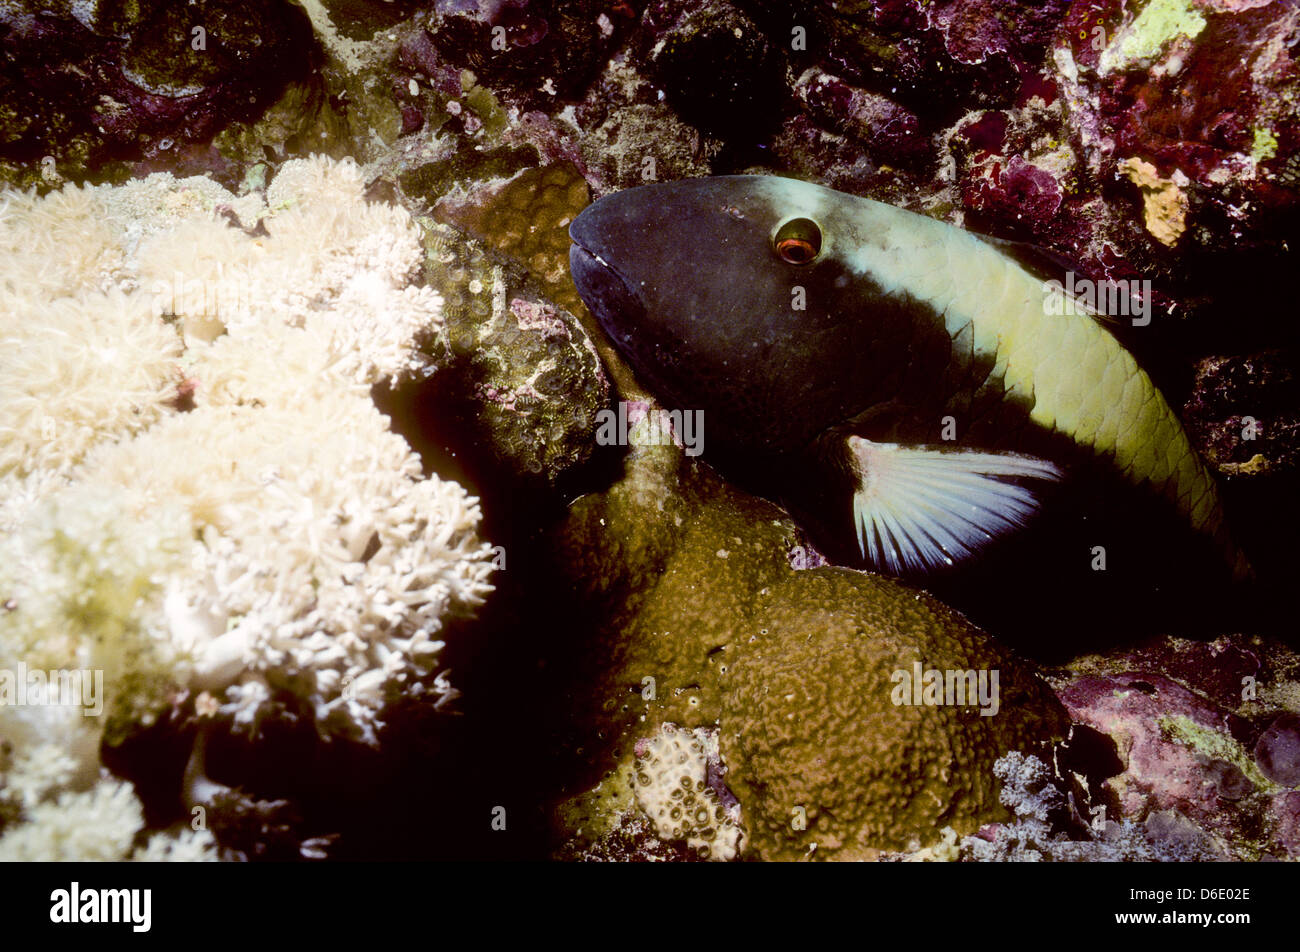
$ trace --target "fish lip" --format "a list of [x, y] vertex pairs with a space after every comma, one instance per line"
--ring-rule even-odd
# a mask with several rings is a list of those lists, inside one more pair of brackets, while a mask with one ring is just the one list
[[611, 271], [613, 270], [608, 263], [589, 247], [580, 231], [587, 231], [583, 226], [589, 217], [590, 205], [571, 221], [568, 228], [568, 234], [571, 243], [570, 252], [571, 275], [577, 284], [577, 278], [574, 266], [575, 256], [579, 256], [584, 264], [596, 264]]
[[617, 277], [626, 285], [626, 281], [613, 266], [598, 254], [579, 242], [571, 238], [570, 258], [571, 262], [575, 252], [582, 256], [582, 260], [586, 263], [592, 263]]
[[596, 210], [604, 198], [582, 210], [570, 223], [567, 231], [571, 242], [570, 257], [572, 262], [574, 249], [578, 249], [586, 257], [617, 278], [627, 288], [631, 289], [631, 284], [623, 274], [600, 254], [599, 249], [601, 245], [599, 227], [596, 223]]
[[603, 328], [623, 350], [631, 341], [630, 329], [641, 324], [645, 309], [640, 297], [633, 290], [633, 286], [617, 268], [574, 236], [571, 227], [570, 275], [582, 298]]
[[577, 285], [577, 276], [574, 272], [580, 272], [586, 275], [598, 270], [622, 284], [624, 288], [628, 288], [628, 282], [614, 267], [597, 253], [593, 251], [578, 241], [573, 240], [571, 235], [571, 245], [569, 250], [571, 275]]

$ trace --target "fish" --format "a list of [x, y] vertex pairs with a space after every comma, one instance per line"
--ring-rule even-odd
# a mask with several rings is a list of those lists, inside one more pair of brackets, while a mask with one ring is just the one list
[[570, 224], [570, 270], [579, 294], [644, 386], [666, 407], [702, 411], [710, 434], [703, 457], [788, 508], [838, 560], [901, 576], [950, 571], [1026, 528], [1077, 473], [1101, 473], [1162, 506], [1196, 537], [1214, 546], [1237, 579], [1250, 575], [1249, 561], [1233, 543], [1216, 483], [1161, 390], [1100, 318], [995, 240], [911, 211], [802, 180], [772, 175], [735, 175], [657, 183], [611, 193], [586, 208]]

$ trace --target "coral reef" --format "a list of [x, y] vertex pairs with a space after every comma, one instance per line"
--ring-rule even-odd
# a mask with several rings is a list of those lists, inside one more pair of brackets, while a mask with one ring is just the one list
[[[1158, 382], [1223, 485], [1229, 520], [1270, 592], [1231, 607], [1237, 632], [1288, 616], [1298, 503], [1296, 335], [1273, 301], [1297, 244], [1300, 12], [1279, 0], [773, 2], [769, 0], [358, 2], [29, 3], [0, 4], [0, 180], [27, 190], [0, 195], [0, 665], [103, 670], [105, 716], [67, 705], [1, 706], [0, 855], [39, 858], [304, 858], [366, 854], [353, 829], [335, 838], [345, 811], [392, 814], [390, 840], [411, 851], [452, 848], [385, 790], [446, 791], [445, 773], [483, 775], [456, 810], [508, 782], [539, 827], [523, 847], [463, 833], [462, 853], [612, 860], [766, 859], [1159, 860], [1300, 857], [1295, 651], [1245, 635], [1106, 647], [1054, 643], [1048, 690], [1032, 668], [923, 592], [827, 566], [783, 513], [740, 492], [640, 427], [654, 409], [579, 300], [567, 276], [567, 223], [594, 197], [654, 180], [755, 171], [801, 176], [1008, 239], [1040, 271], [1140, 284], [1154, 321], [1116, 330]], [[891, 674], [925, 667], [1000, 671], [1000, 711], [891, 703]], [[599, 445], [596, 420], [620, 397], [631, 421], [630, 449]], [[157, 833], [194, 805], [207, 809], [212, 832]], [[460, 687], [467, 715], [453, 732], [440, 713]], [[485, 754], [508, 735], [528, 768]], [[336, 779], [375, 774], [371, 801]], [[679, 790], [708, 820], [673, 817]]]
[[608, 402], [610, 388], [595, 347], [577, 319], [554, 300], [541, 283], [519, 267], [518, 262], [452, 227], [421, 217], [426, 252], [425, 281], [444, 298], [444, 321], [438, 334], [421, 349], [437, 372], [428, 384], [396, 394], [394, 405], [405, 405], [418, 419], [432, 406], [443, 420], [456, 416], [461, 430], [479, 434], [469, 453], [533, 489], [548, 493], [571, 482], [596, 452], [587, 424]]
[[512, 0], [505, 2], [476, 0], [470, 3], [437, 5], [426, 14], [421, 25], [439, 59], [473, 69], [491, 88], [500, 89], [525, 108], [545, 106], [580, 93], [614, 47], [630, 9], [621, 13], [593, 0]]
[[[606, 770], [601, 784], [616, 784], [618, 769], [607, 766], [644, 731], [643, 722], [673, 722], [687, 729], [717, 725], [727, 784], [739, 800], [749, 856], [766, 859], [867, 858], [882, 850], [926, 845], [941, 818], [968, 833], [1001, 814], [991, 764], [1008, 750], [1048, 743], [1066, 729], [1062, 711], [1030, 670], [961, 618], [922, 594], [886, 579], [828, 566], [795, 572], [789, 560], [798, 532], [777, 509], [724, 487], [705, 471], [686, 465], [679, 448], [651, 443], [633, 448], [623, 479], [606, 492], [578, 500], [561, 535], [560, 564], [590, 605], [599, 640], [584, 647], [581, 683], [589, 684], [587, 696], [575, 698], [579, 745], [588, 750], [587, 770]], [[913, 705], [896, 699], [897, 671], [910, 673], [918, 662], [928, 669], [998, 672], [1000, 706], [995, 716], [981, 716], [978, 706]], [[591, 809], [566, 825], [591, 830]]]
[[[439, 705], [455, 693], [436, 666], [445, 624], [471, 615], [489, 592], [494, 553], [477, 535], [478, 503], [455, 483], [432, 476], [370, 400], [370, 386], [419, 374], [427, 363], [417, 348], [441, 328], [441, 301], [433, 290], [412, 284], [424, 255], [418, 231], [402, 209], [364, 202], [357, 166], [314, 157], [286, 164], [264, 192], [234, 196], [207, 180], [156, 175], [121, 187], [74, 189], [45, 198], [5, 195], [3, 237], [16, 250], [43, 221], [84, 252], [43, 281], [28, 281], [24, 254], [5, 260], [3, 336], [33, 347], [6, 359], [3, 413], [17, 424], [6, 442], [5, 535], [0, 541], [0, 656], [6, 664], [95, 672], [106, 681], [105, 718], [80, 718], [77, 708], [7, 706], [0, 710], [0, 734], [24, 750], [72, 731], [79, 777], [94, 771], [96, 739], [113, 720], [146, 722], [187, 692], [197, 692], [203, 715], [254, 729], [278, 695], [293, 696], [320, 732], [373, 742], [387, 690], [404, 683]], [[31, 821], [54, 829], [68, 810], [108, 810], [123, 794], [35, 809]]]
[[993, 769], [1003, 784], [1001, 800], [1017, 817], [1013, 823], [996, 825], [959, 840], [949, 827], [940, 846], [901, 857], [909, 861], [1116, 862], [1205, 862], [1225, 859], [1222, 849], [1186, 818], [1172, 811], [1152, 814], [1144, 823], [1104, 821], [1090, 833], [1066, 834], [1053, 820], [1067, 809], [1068, 794], [1062, 792], [1051, 768], [1039, 759], [1013, 751], [997, 761]]
[[304, 82], [314, 62], [315, 43], [308, 20], [294, 4], [273, 0], [248, 4], [213, 0], [179, 6], [156, 0], [134, 3], [61, 1], [53, 3], [8, 2], [0, 11], [0, 91], [0, 179], [25, 187], [93, 177], [96, 181], [124, 178], [130, 168], [204, 170], [223, 164], [209, 149], [212, 137], [231, 122], [257, 119], [289, 83]]

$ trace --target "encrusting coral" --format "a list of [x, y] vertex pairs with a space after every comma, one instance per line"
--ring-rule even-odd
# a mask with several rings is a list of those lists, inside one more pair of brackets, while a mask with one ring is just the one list
[[738, 820], [738, 804], [725, 804], [708, 782], [709, 760], [720, 761], [716, 734], [698, 728], [692, 731], [678, 730], [674, 725], [665, 724], [652, 736], [637, 744], [635, 795], [637, 804], [654, 823], [659, 836], [668, 840], [682, 840], [702, 857], [726, 861], [738, 855], [744, 838]]
[[[370, 400], [370, 387], [424, 371], [417, 344], [442, 325], [441, 300], [433, 290], [413, 284], [423, 257], [418, 231], [403, 208], [365, 202], [358, 166], [319, 157], [285, 163], [265, 194], [234, 195], [207, 179], [155, 175], [117, 187], [69, 188], [39, 199], [29, 194], [0, 194], [0, 595], [0, 665], [103, 671], [107, 710], [139, 716], [171, 691], [207, 691], [237, 724], [252, 725], [276, 691], [296, 694], [322, 732], [373, 742], [386, 686], [419, 679], [437, 701], [454, 693], [435, 665], [446, 620], [470, 615], [492, 588], [493, 550], [478, 538], [479, 506], [458, 484], [423, 474], [421, 461]], [[77, 752], [68, 785], [89, 797], [102, 722], [66, 705], [0, 708], [0, 737], [21, 752], [48, 741]]]
[[[774, 507], [727, 487], [706, 469], [690, 467], [681, 448], [652, 439], [645, 423], [631, 426], [624, 477], [605, 492], [589, 494], [570, 506], [556, 561], [571, 575], [601, 636], [585, 643], [578, 659], [586, 693], [574, 695], [581, 754], [599, 782], [557, 808], [558, 825], [578, 855], [604, 850], [611, 814], [626, 808], [611, 792], [619, 788], [628, 743], [641, 741], [647, 723], [675, 723], [678, 731], [715, 730], [720, 762], [727, 767], [725, 786], [739, 803], [744, 838], [727, 845], [751, 860], [871, 860], [884, 850], [921, 848], [946, 824], [965, 835], [1005, 816], [993, 763], [1008, 750], [1035, 749], [1066, 733], [1065, 713], [1033, 669], [936, 599], [890, 579], [831, 566], [805, 567], [808, 553], [795, 527]], [[898, 694], [899, 677], [917, 667], [996, 677], [997, 716], [984, 716], [974, 703], [926, 703]], [[655, 807], [642, 807], [662, 838], [694, 847], [695, 830], [659, 830]]]

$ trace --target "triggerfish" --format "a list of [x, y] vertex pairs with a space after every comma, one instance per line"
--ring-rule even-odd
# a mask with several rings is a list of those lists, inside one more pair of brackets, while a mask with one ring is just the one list
[[571, 272], [579, 292], [633, 370], [665, 407], [703, 411], [707, 427], [705, 458], [784, 502], [826, 551], [898, 576], [946, 570], [1015, 534], [1079, 469], [1104, 469], [1216, 545], [1239, 577], [1249, 568], [1230, 541], [1216, 486], [1175, 414], [1152, 380], [1100, 320], [989, 239], [916, 213], [794, 179], [744, 174], [657, 184], [616, 192], [594, 203], [571, 223]]

